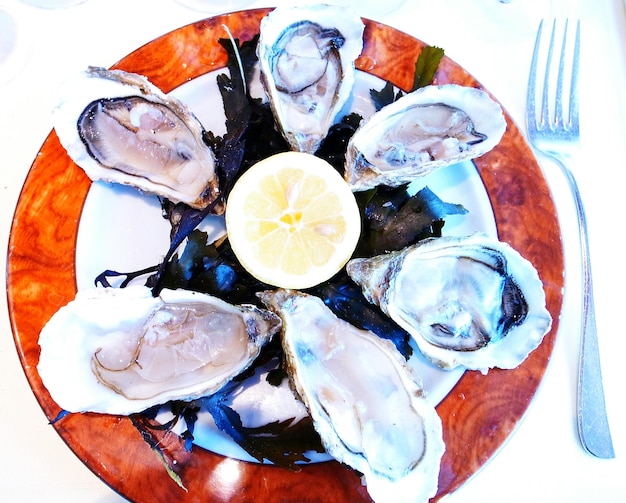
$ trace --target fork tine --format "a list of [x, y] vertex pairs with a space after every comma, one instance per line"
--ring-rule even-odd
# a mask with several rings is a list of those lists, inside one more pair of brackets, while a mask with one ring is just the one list
[[557, 81], [555, 101], [554, 120], [555, 127], [559, 128], [566, 124], [563, 114], [563, 105], [562, 101], [563, 93], [563, 86], [567, 39], [568, 27], [568, 21], [566, 18], [563, 34], [559, 63]]
[[578, 94], [577, 90], [578, 86], [579, 64], [580, 54], [580, 19], [577, 23], [575, 40], [573, 62], [571, 78], [569, 104], [569, 126], [572, 131], [578, 133], [579, 129], [579, 111]]
[[539, 24], [532, 57], [527, 90], [527, 126], [533, 129], [537, 129], [536, 106], [536, 92], [537, 70], [541, 37], [543, 23], [542, 19]]
[[577, 23], [571, 74], [571, 79], [569, 93], [569, 106], [567, 118], [565, 116], [563, 110], [564, 68], [565, 70], [566, 49], [568, 33], [568, 20], [566, 20], [563, 35], [556, 94], [555, 123], [557, 127], [561, 126], [570, 131], [578, 132], [578, 92], [577, 94], [580, 42], [580, 19]]
[[549, 108], [549, 88], [551, 64], [554, 46], [556, 24], [556, 20], [554, 20], [551, 33], [546, 64], [542, 94], [541, 120], [540, 121], [541, 125], [545, 127], [550, 125]]

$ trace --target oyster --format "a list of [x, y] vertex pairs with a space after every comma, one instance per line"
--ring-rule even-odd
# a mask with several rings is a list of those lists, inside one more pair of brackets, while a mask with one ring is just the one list
[[163, 290], [159, 297], [153, 297], [149, 288], [132, 286], [125, 288], [99, 288], [79, 292], [74, 300], [56, 312], [42, 330], [39, 339], [41, 353], [38, 370], [44, 384], [59, 406], [70, 412], [88, 411], [115, 414], [130, 414], [175, 399], [192, 399], [214, 393], [251, 364], [263, 346], [281, 326], [280, 319], [273, 313], [250, 306], [234, 306], [211, 296], [183, 290]]
[[265, 304], [279, 314], [283, 321], [282, 342], [294, 388], [305, 403], [326, 449], [331, 456], [364, 474], [369, 495], [377, 502], [389, 501], [394, 503], [426, 501], [436, 493], [440, 463], [444, 450], [441, 421], [434, 408], [426, 399], [419, 380], [392, 343], [336, 317], [320, 298], [291, 290], [277, 290], [258, 293]]
[[318, 4], [304, 7], [278, 7], [262, 20], [257, 51], [261, 70], [261, 79], [277, 122], [293, 150], [311, 153], [315, 152], [335, 119], [350, 96], [354, 82], [354, 63], [362, 49], [362, 38], [364, 27], [362, 20], [350, 10], [342, 7]]
[[199, 209], [206, 208], [218, 198], [218, 186], [213, 151], [203, 142], [203, 126], [183, 103], [163, 93], [142, 76], [117, 70], [90, 67], [75, 78], [67, 81], [62, 88], [60, 101], [54, 111], [55, 129], [60, 141], [74, 162], [81, 167], [92, 180], [101, 180], [129, 185]]
[[447, 370], [460, 366], [485, 372], [492, 367], [508, 369], [515, 368], [539, 345], [551, 326], [551, 317], [546, 308], [543, 286], [533, 265], [507, 244], [483, 234], [478, 233], [467, 237], [452, 237], [430, 238], [400, 251], [365, 259], [354, 259], [347, 264], [347, 272], [354, 281], [360, 285], [366, 298], [378, 306], [412, 336], [421, 352], [434, 363]]
[[497, 145], [506, 129], [506, 123], [500, 106], [482, 90], [451, 84], [438, 86], [427, 86], [407, 94], [375, 113], [358, 128], [348, 144], [345, 166], [345, 178], [355, 191], [367, 190], [380, 184], [397, 186], [428, 174], [439, 168], [483, 155]]

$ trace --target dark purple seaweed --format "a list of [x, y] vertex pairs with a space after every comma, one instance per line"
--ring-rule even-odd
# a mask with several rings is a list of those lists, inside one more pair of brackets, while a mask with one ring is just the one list
[[380, 337], [391, 341], [402, 355], [408, 360], [414, 351], [409, 343], [411, 336], [388, 317], [376, 306], [368, 302], [363, 295], [361, 288], [351, 280], [344, 270], [332, 280], [317, 287], [310, 292], [320, 297], [329, 308], [339, 317], [359, 328], [371, 331]]
[[452, 215], [462, 215], [468, 212], [462, 205], [447, 203], [443, 201], [426, 186], [412, 196], [407, 190], [408, 185], [403, 185], [395, 188], [380, 186], [372, 193], [365, 194], [361, 197], [370, 198], [361, 202], [363, 209], [363, 233], [356, 254], [360, 256], [372, 256], [402, 249], [419, 241], [431, 237], [440, 237], [445, 222], [444, 217]]
[[[124, 273], [107, 270], [97, 277], [96, 285], [110, 286], [109, 278], [123, 276], [122, 288], [142, 276], [150, 275], [146, 282], [156, 296], [164, 288], [182, 288], [214, 295], [234, 304], [257, 303], [256, 292], [271, 288], [255, 279], [243, 268], [234, 255], [226, 238], [207, 244], [207, 234], [197, 229], [198, 224], [218, 206], [224, 205], [231, 188], [242, 173], [259, 160], [290, 149], [275, 121], [269, 105], [251, 97], [248, 88], [257, 61], [256, 52], [257, 37], [242, 43], [225, 39], [218, 42], [227, 50], [229, 75], [219, 74], [217, 80], [226, 116], [226, 133], [222, 138], [206, 131], [204, 138], [215, 154], [221, 195], [215, 205], [201, 211], [163, 199], [162, 206], [164, 215], [171, 223], [171, 245], [162, 263], [136, 272]], [[324, 451], [310, 417], [294, 422], [293, 418], [254, 428], [244, 426], [239, 415], [229, 404], [232, 394], [263, 365], [274, 360], [266, 380], [276, 386], [288, 375], [282, 367], [283, 359], [280, 341], [276, 338], [265, 346], [255, 364], [214, 395], [190, 402], [174, 401], [168, 403], [175, 419], [161, 426], [154, 422], [158, 407], [130, 417], [144, 439], [162, 459], [171, 477], [182, 487], [181, 481], [153, 433], [158, 429], [168, 430], [179, 420], [185, 420], [186, 428], [181, 437], [187, 450], [191, 449], [198, 411], [204, 409], [211, 413], [217, 426], [259, 461], [268, 460], [280, 466], [297, 469], [297, 462], [307, 461], [306, 451]], [[362, 210], [363, 232], [355, 256], [369, 256], [402, 248], [427, 237], [440, 236], [446, 215], [467, 213], [462, 206], [443, 202], [427, 188], [411, 196], [405, 186], [395, 189], [381, 187], [358, 196]], [[393, 342], [407, 360], [412, 352], [408, 334], [365, 299], [360, 289], [343, 270], [330, 280], [308, 291], [319, 296], [335, 314], [358, 327], [367, 329]], [[350, 114], [331, 128], [316, 154], [330, 163], [343, 174], [346, 146], [363, 119], [358, 114]], [[443, 51], [428, 52], [426, 47], [416, 64], [415, 87], [430, 82]], [[371, 95], [377, 109], [403, 96], [388, 83], [381, 91], [372, 90]], [[186, 239], [186, 245], [179, 255], [176, 251]]]

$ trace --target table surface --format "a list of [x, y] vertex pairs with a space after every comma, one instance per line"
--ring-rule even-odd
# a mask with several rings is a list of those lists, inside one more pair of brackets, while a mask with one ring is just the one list
[[[409, 0], [389, 13], [380, 12], [381, 6], [369, 8], [361, 1], [362, 14], [383, 22], [440, 47], [491, 91], [523, 130], [526, 84], [536, 25], [541, 15], [582, 19], [581, 115], [583, 143], [576, 170], [589, 220], [596, 299], [597, 319], [607, 405], [616, 455], [614, 460], [600, 460], [587, 455], [579, 443], [576, 427], [575, 389], [577, 370], [580, 299], [579, 253], [574, 206], [563, 175], [548, 161], [539, 159], [551, 188], [561, 223], [566, 254], [566, 286], [558, 336], [546, 375], [523, 421], [498, 453], [476, 475], [444, 501], [451, 503], [474, 502], [611, 502], [626, 501], [626, 428], [620, 414], [624, 326], [621, 290], [625, 279], [619, 224], [625, 181], [626, 135], [626, 10], [623, 0], [514, 0], [506, 5], [493, 0]], [[52, 127], [50, 111], [55, 101], [57, 88], [66, 76], [90, 65], [109, 66], [133, 50], [163, 33], [212, 14], [194, 11], [173, 1], [90, 0], [73, 8], [58, 10], [40, 9], [9, 0], [0, 0], [0, 4], [16, 15], [26, 57], [23, 68], [11, 81], [0, 85], [0, 237], [2, 250], [6, 250], [12, 217], [25, 178], [38, 149]], [[112, 503], [125, 500], [89, 471], [49, 426], [28, 385], [15, 349], [4, 295], [0, 307], [0, 429], [3, 433], [0, 461], [0, 493], [6, 502], [48, 501]], [[288, 2], [251, 2], [248, 7], [266, 7]], [[227, 2], [221, 2], [223, 12], [230, 10]], [[0, 272], [5, 283], [5, 262]]]

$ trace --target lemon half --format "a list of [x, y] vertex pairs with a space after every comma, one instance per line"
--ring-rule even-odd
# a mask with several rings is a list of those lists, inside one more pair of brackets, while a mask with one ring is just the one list
[[301, 289], [312, 287], [330, 278], [341, 269], [350, 258], [357, 244], [361, 229], [360, 212], [351, 189], [338, 172], [325, 160], [306, 153], [286, 152], [267, 157], [247, 170], [235, 184], [228, 198], [225, 215], [227, 232], [233, 251], [244, 268], [262, 282], [282, 288]]

